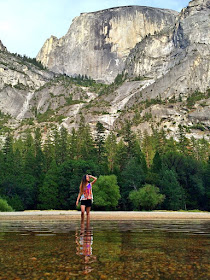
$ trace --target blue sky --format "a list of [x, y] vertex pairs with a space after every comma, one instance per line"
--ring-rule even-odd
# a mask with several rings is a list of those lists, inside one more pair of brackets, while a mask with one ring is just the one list
[[131, 5], [147, 6], [171, 9], [178, 11], [187, 6], [189, 2], [188, 0], [109, 0], [73, 0], [0, 0], [0, 39], [10, 52], [14, 52], [32, 57], [35, 57], [44, 43], [46, 39], [53, 35], [59, 38], [66, 34], [73, 18], [84, 12], [90, 12], [113, 7]]

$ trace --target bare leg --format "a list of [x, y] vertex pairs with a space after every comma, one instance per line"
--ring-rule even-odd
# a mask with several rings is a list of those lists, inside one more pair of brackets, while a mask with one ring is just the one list
[[89, 225], [90, 221], [90, 213], [91, 207], [86, 207], [87, 221], [87, 227]]
[[85, 205], [81, 205], [81, 220], [83, 223], [84, 219], [85, 209]]

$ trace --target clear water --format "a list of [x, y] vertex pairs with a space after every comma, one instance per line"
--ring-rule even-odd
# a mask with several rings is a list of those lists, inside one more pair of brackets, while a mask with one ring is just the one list
[[36, 279], [54, 279], [58, 280], [63, 279], [148, 279], [158, 279], [162, 280], [167, 279], [183, 279], [187, 280], [204, 279], [210, 279], [209, 262], [210, 250], [209, 246], [210, 226], [210, 222], [194, 221], [190, 222], [182, 221], [169, 221], [165, 222], [155, 221], [91, 221], [90, 225], [82, 224], [78, 221], [24, 222], [26, 221], [12, 222], [4, 222], [0, 221], [0, 279], [25, 279], [29, 280]]

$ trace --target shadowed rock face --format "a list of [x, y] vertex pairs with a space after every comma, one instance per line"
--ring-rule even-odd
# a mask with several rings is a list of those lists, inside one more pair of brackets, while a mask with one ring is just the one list
[[96, 80], [108, 82], [109, 83], [113, 81], [117, 74], [123, 70], [126, 57], [129, 55], [131, 49], [147, 35], [156, 33], [168, 26], [174, 25], [175, 18], [178, 13], [174, 11], [147, 7], [133, 6], [128, 6], [109, 9], [92, 13], [84, 13], [74, 19], [66, 35], [60, 39], [53, 36], [47, 40], [36, 58], [51, 70], [58, 73], [65, 73], [69, 75], [78, 75], [78, 74], [90, 76]]
[[20, 57], [18, 57], [6, 51], [6, 47], [3, 51], [0, 52], [0, 111], [13, 117], [19, 117], [23, 118], [25, 116], [21, 112], [27, 113], [28, 109], [26, 105], [28, 104], [28, 99], [32, 94], [36, 90], [42, 86], [47, 82], [54, 77], [54, 73], [44, 70], [42, 70], [34, 65], [24, 60]]
[[204, 0], [195, 0], [190, 2], [188, 7], [182, 10], [174, 26], [156, 35], [150, 36], [146, 38], [135, 47], [127, 58], [125, 67], [126, 71], [130, 77], [145, 76], [150, 78], [142, 92], [144, 99], [149, 98], [155, 98], [158, 96], [165, 98], [170, 98], [173, 94], [176, 98], [180, 94], [188, 94], [198, 90], [204, 92], [210, 85], [209, 53], [210, 43], [210, 1]]

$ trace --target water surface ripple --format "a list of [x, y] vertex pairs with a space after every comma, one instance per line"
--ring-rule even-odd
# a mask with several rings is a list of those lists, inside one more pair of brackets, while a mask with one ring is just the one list
[[206, 221], [140, 221], [91, 221], [90, 224], [85, 222], [66, 221], [0, 221], [0, 280], [7, 279], [66, 279], [134, 279], [190, 279], [210, 279], [209, 262], [210, 249], [209, 248], [210, 222]]

